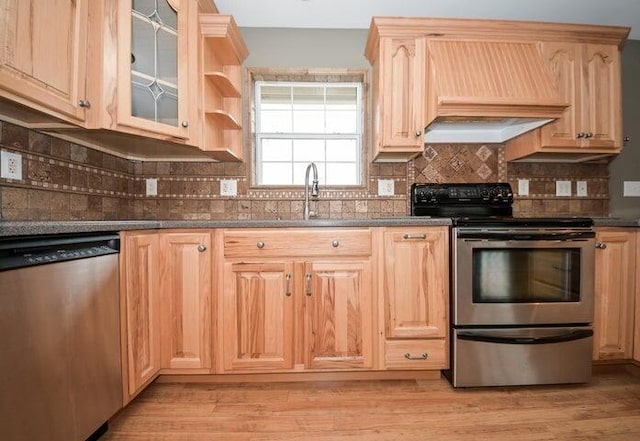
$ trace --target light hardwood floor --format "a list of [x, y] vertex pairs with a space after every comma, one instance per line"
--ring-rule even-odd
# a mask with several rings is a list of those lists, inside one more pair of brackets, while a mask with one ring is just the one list
[[640, 441], [640, 377], [621, 372], [596, 374], [589, 385], [488, 388], [455, 390], [444, 380], [423, 380], [248, 384], [153, 384], [111, 422], [109, 432], [101, 440], [174, 440], [187, 441], [214, 440], [218, 441], [331, 440], [365, 441], [398, 440], [406, 441], [429, 440], [490, 440], [494, 441], [567, 440], [576, 441], [615, 440]]

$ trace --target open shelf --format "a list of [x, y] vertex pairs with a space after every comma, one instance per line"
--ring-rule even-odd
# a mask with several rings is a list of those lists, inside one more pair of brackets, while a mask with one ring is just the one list
[[232, 115], [222, 110], [206, 110], [205, 113], [206, 119], [215, 124], [220, 126], [223, 130], [241, 130], [242, 126]]
[[206, 80], [215, 86], [223, 97], [234, 97], [239, 98], [241, 97], [241, 93], [232, 82], [230, 78], [223, 72], [205, 72], [204, 75]]

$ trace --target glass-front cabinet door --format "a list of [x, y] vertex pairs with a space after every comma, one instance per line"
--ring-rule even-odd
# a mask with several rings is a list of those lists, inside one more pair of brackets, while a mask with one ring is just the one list
[[[189, 81], [189, 70], [194, 68], [188, 57], [190, 0], [131, 0], [121, 2], [119, 11], [118, 30], [119, 35], [118, 78], [118, 123], [132, 128], [185, 139], [189, 137], [188, 93]], [[197, 47], [192, 47], [194, 57], [197, 52]]]

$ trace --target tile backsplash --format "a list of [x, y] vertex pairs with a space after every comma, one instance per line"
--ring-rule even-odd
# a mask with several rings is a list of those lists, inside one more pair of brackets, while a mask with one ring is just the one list
[[[167, 219], [229, 220], [238, 219], [302, 219], [303, 191], [296, 189], [267, 190], [251, 188], [248, 166], [242, 163], [182, 162], [145, 162], [131, 161], [75, 144], [0, 120], [0, 149], [23, 154], [23, 180], [0, 179], [0, 220], [84, 220]], [[422, 155], [407, 163], [367, 163], [366, 185], [353, 189], [321, 189], [319, 200], [313, 202], [313, 209], [319, 213], [319, 218], [340, 219], [407, 216], [408, 212], [408, 193], [411, 182], [484, 182], [509, 181], [516, 190], [518, 179], [530, 179], [530, 196], [516, 198], [514, 211], [521, 216], [563, 215], [607, 216], [608, 208], [608, 164], [573, 164], [505, 163], [503, 145], [427, 145]], [[555, 197], [555, 183], [557, 179], [572, 180], [574, 196], [576, 180], [587, 180], [588, 197]], [[377, 179], [390, 179], [394, 180], [395, 196], [377, 197]], [[234, 197], [220, 196], [221, 179], [236, 179], [239, 193]], [[159, 195], [151, 197], [145, 195], [145, 178], [157, 178]]]

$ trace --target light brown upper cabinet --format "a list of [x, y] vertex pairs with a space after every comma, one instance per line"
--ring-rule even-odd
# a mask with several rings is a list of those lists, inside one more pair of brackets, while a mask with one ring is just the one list
[[[80, 124], [84, 121], [87, 103], [86, 90], [86, 71], [87, 31], [89, 0], [82, 0], [63, 2], [28, 0], [9, 0], [2, 2], [0, 40], [2, 44], [0, 52], [0, 97], [34, 108], [52, 115], [64, 121]], [[1, 100], [0, 112], [5, 115], [12, 112], [4, 107], [9, 103]]]
[[423, 115], [422, 100], [424, 81], [424, 39], [416, 38], [385, 38], [380, 38], [378, 48], [366, 53], [373, 66], [374, 137], [373, 159], [396, 160], [406, 160], [422, 151], [423, 147]]
[[570, 42], [543, 42], [539, 46], [551, 70], [558, 90], [571, 105], [566, 109], [562, 117], [532, 132], [525, 134], [509, 143], [506, 152], [506, 159], [511, 160], [529, 157], [534, 158], [559, 158], [564, 157], [568, 160], [585, 161], [619, 153], [623, 145], [622, 135], [621, 70], [619, 46], [612, 44], [581, 44]]

